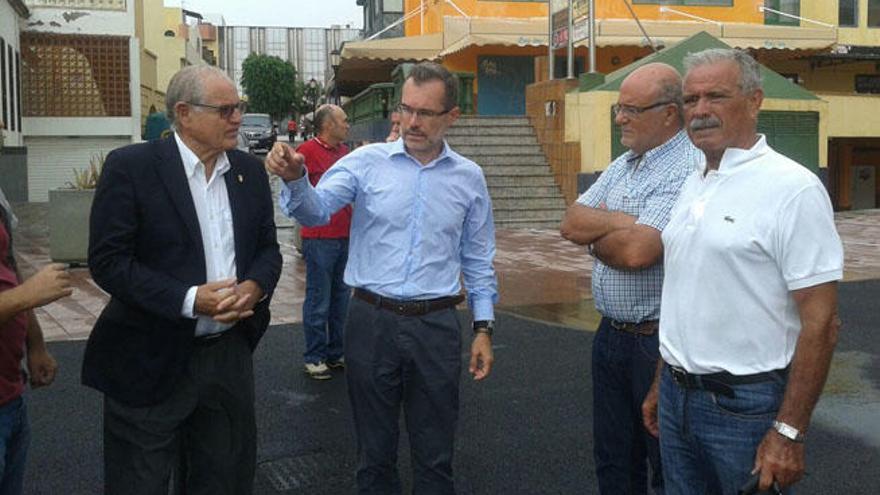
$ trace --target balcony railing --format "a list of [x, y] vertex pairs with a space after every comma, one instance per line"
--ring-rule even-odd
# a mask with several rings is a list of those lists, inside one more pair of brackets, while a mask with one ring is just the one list
[[90, 10], [103, 10], [126, 11], [126, 0], [25, 0], [25, 4], [30, 8], [35, 8], [48, 7]]

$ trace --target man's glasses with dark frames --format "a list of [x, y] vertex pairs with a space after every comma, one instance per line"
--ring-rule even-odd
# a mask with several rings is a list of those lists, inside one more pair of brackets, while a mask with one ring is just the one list
[[627, 117], [635, 117], [649, 110], [673, 103], [672, 101], [661, 101], [647, 106], [641, 107], [630, 105], [618, 104], [614, 104], [611, 108], [613, 115], [622, 114]]
[[398, 105], [397, 110], [402, 115], [409, 117], [416, 115], [421, 118], [426, 119], [438, 117], [449, 113], [452, 109], [448, 109], [440, 112], [424, 109], [416, 109], [402, 103]]
[[187, 102], [187, 104], [198, 107], [207, 108], [214, 110], [220, 115], [220, 117], [227, 120], [232, 117], [236, 110], [240, 112], [244, 112], [244, 102], [239, 102], [234, 104], [222, 105], [214, 105], [192, 102]]

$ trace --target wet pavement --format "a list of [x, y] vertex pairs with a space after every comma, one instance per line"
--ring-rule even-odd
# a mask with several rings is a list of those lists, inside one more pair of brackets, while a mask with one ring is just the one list
[[[496, 267], [500, 291], [498, 310], [534, 320], [587, 330], [595, 330], [599, 318], [590, 296], [590, 274], [592, 259], [585, 250], [562, 239], [555, 230], [498, 230], [497, 235]], [[92, 281], [86, 267], [71, 268], [75, 289], [72, 296], [35, 310], [46, 338], [51, 341], [85, 339], [108, 299], [107, 295]], [[845, 247], [845, 281], [880, 279], [880, 210], [855, 211], [836, 214], [836, 223]], [[272, 325], [300, 322], [305, 283], [305, 264], [293, 245], [293, 228], [279, 228], [279, 240], [284, 260], [283, 272], [272, 302]], [[16, 233], [16, 252], [23, 275], [28, 276], [50, 261], [48, 248], [47, 203], [26, 203], [13, 206], [21, 222]]]

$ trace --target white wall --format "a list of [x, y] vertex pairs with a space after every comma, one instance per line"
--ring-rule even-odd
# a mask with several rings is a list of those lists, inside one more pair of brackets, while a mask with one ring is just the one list
[[[11, 45], [14, 52], [20, 53], [19, 16], [11, 6], [7, 0], [0, 0], [0, 35], [8, 46]], [[21, 130], [17, 129], [14, 133], [10, 129], [10, 122], [3, 119], [7, 129], [4, 131], [4, 145], [11, 146], [21, 146], [22, 139]], [[16, 108], [18, 99], [15, 94], [14, 89], [15, 76], [7, 71], [7, 77], [6, 84], [9, 101], [11, 104], [15, 100], [13, 104], [13, 109]]]
[[28, 149], [28, 199], [32, 202], [48, 202], [48, 190], [63, 187], [68, 183], [74, 181], [74, 170], [84, 170], [89, 167], [91, 158], [101, 153], [105, 156], [112, 150], [130, 143], [130, 136], [94, 136], [72, 137], [38, 137], [26, 136], [24, 142]]
[[124, 36], [135, 36], [134, 0], [126, 2], [126, 11], [90, 10], [70, 8], [30, 7], [31, 15], [23, 27], [26, 31], [47, 32], [62, 34], [90, 34]]

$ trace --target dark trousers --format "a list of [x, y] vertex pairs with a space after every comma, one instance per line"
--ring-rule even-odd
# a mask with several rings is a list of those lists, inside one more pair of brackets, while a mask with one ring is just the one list
[[658, 334], [647, 336], [625, 332], [611, 327], [610, 319], [603, 317], [593, 342], [592, 360], [594, 455], [600, 494], [647, 494], [648, 465], [651, 467], [651, 485], [655, 494], [663, 494], [663, 485], [658, 440], [647, 432], [642, 423], [641, 405], [650, 388], [656, 369], [659, 356]]
[[305, 341], [304, 362], [313, 364], [329, 360], [337, 360], [343, 357], [343, 333], [348, 304], [351, 294], [349, 287], [344, 282], [343, 277], [348, 256], [349, 239], [322, 239], [304, 238], [302, 244], [303, 256], [306, 262], [306, 293], [303, 305], [303, 322]]
[[346, 376], [356, 432], [358, 457], [357, 485], [360, 494], [400, 494], [401, 489], [397, 466], [400, 409], [402, 404], [410, 442], [413, 471], [413, 494], [455, 494], [452, 469], [455, 432], [459, 407], [459, 384], [461, 369], [461, 329], [454, 308], [444, 309], [421, 316], [401, 316], [353, 297], [345, 330]]
[[140, 495], [167, 494], [172, 468], [178, 465], [182, 456], [186, 469], [185, 479], [180, 480], [188, 495], [209, 494], [241, 495], [252, 494], [256, 459], [256, 428], [254, 408], [254, 386], [251, 350], [242, 331], [237, 327], [228, 331], [222, 336], [195, 347], [186, 370], [174, 393], [161, 403], [146, 407], [130, 407], [104, 396], [104, 438], [105, 494]]

